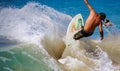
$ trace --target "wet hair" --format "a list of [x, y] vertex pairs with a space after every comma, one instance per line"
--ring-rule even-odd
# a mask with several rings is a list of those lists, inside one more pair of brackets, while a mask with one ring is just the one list
[[106, 14], [102, 12], [100, 13], [99, 13], [102, 18], [103, 16], [103, 22], [106, 17]]

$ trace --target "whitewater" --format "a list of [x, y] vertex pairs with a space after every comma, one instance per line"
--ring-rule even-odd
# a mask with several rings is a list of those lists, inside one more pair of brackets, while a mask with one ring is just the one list
[[100, 43], [98, 39], [85, 38], [78, 41], [74, 41], [75, 43], [70, 46], [66, 46], [66, 40], [67, 42], [66, 35], [67, 27], [72, 18], [70, 15], [67, 15], [60, 12], [48, 6], [33, 2], [31, 2], [20, 8], [12, 8], [12, 7], [0, 9], [0, 71], [120, 71], [120, 47], [119, 49], [120, 43], [119, 45], [120, 40], [119, 33], [118, 29], [114, 26], [113, 28], [112, 26], [113, 31], [109, 30], [108, 28], [104, 28], [104, 29], [108, 34], [102, 42], [101, 41]]

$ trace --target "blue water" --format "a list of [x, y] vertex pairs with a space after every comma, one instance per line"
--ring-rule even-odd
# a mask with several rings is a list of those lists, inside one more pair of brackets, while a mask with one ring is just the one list
[[[32, 2], [36, 2], [40, 3], [44, 5], [46, 5], [50, 7], [54, 8], [54, 9], [69, 15], [73, 16], [77, 14], [77, 13], [81, 13], [84, 15], [82, 16], [86, 18], [89, 13], [89, 11], [85, 4], [84, 5], [84, 1], [82, 0], [74, 0], [76, 1], [72, 0], [67, 1], [69, 0], [19, 0], [21, 1], [17, 0], [1, 0], [0, 3], [0, 7], [16, 7], [21, 8], [25, 5], [27, 4], [25, 3]], [[114, 1], [112, 0], [105, 0], [107, 1], [102, 0], [98, 1], [94, 0], [96, 1], [89, 0], [90, 3], [96, 11], [100, 12], [104, 12], [106, 13], [108, 18], [112, 19], [112, 21], [116, 23], [117, 22], [119, 21], [115, 21], [114, 18], [115, 18], [119, 19], [120, 11], [119, 7], [120, 5], [119, 0]]]

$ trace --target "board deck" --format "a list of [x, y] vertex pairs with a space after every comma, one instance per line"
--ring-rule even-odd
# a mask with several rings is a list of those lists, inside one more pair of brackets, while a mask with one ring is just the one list
[[84, 25], [84, 22], [81, 14], [78, 14], [74, 17], [73, 18], [68, 26], [68, 28], [66, 34], [66, 46], [70, 46], [75, 43], [75, 40], [73, 38], [74, 34], [78, 31], [81, 30]]
[[73, 18], [70, 23], [68, 27], [66, 35], [70, 35], [68, 34], [75, 32], [73, 31], [78, 31], [79, 30], [84, 26], [84, 22], [81, 14], [78, 14], [74, 17]]

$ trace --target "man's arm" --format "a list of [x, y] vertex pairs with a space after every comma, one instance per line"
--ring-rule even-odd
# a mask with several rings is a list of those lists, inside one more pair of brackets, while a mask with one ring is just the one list
[[103, 32], [102, 25], [102, 21], [99, 25], [99, 28], [101, 40], [103, 40], [104, 37]]
[[88, 0], [84, 0], [85, 4], [87, 5], [90, 10], [94, 10], [90, 4], [89, 4]]

